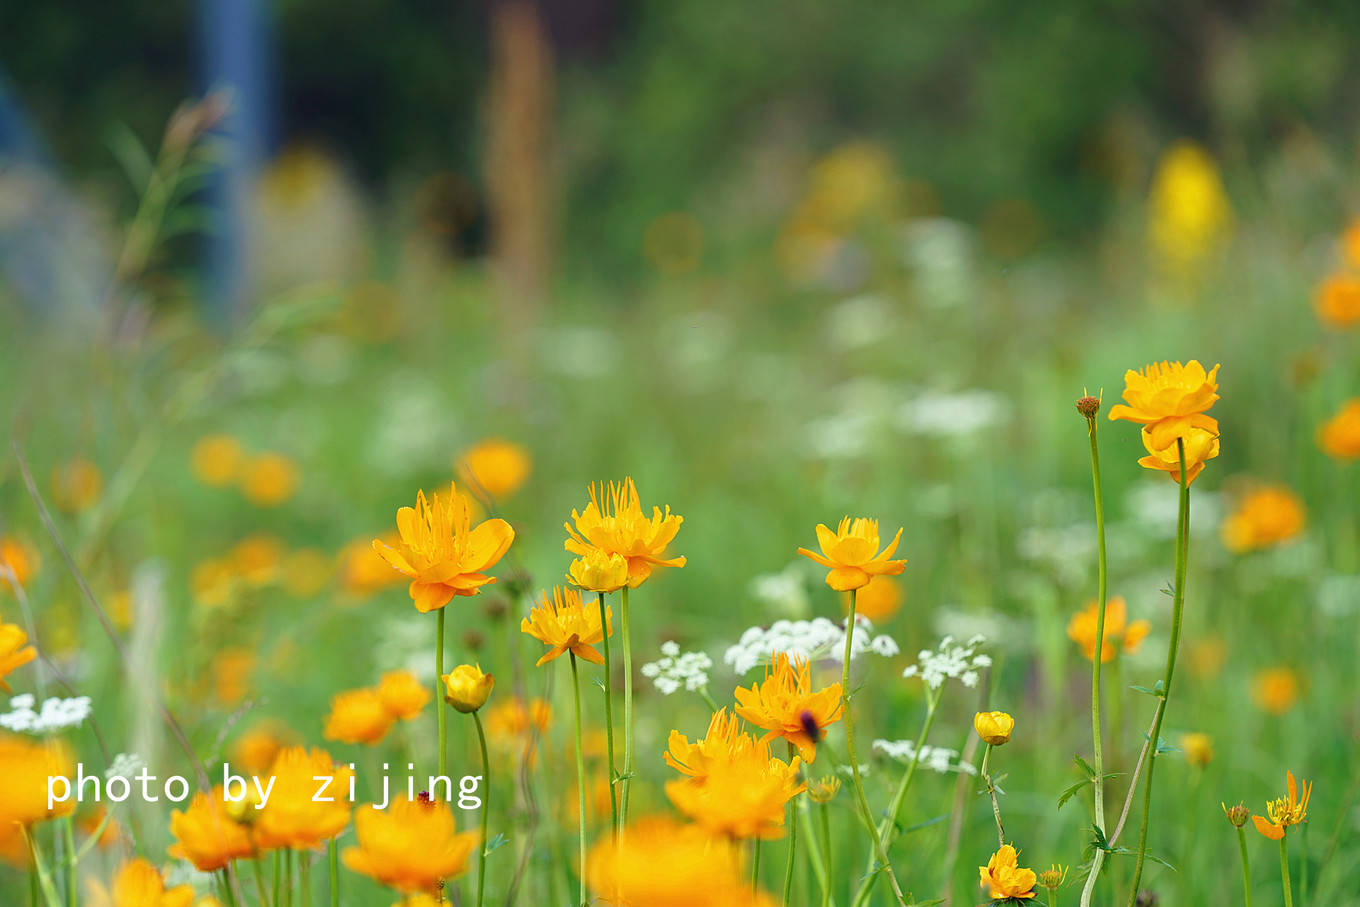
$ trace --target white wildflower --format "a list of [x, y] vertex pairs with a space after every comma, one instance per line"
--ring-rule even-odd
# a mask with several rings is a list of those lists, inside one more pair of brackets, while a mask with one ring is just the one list
[[787, 566], [778, 573], [762, 574], [753, 578], [748, 586], [750, 595], [774, 613], [792, 617], [802, 616], [807, 613], [809, 608], [805, 571], [801, 564], [794, 563]]
[[976, 770], [973, 765], [958, 761], [958, 750], [927, 745], [921, 747], [918, 759], [914, 742], [910, 740], [901, 740], [893, 741], [877, 739], [872, 742], [873, 750], [899, 762], [906, 763], [917, 761], [923, 766], [937, 773], [958, 772], [975, 775]]
[[90, 698], [84, 696], [64, 699], [56, 697], [46, 699], [39, 710], [34, 710], [35, 700], [32, 695], [22, 695], [10, 699], [11, 712], [0, 714], [0, 726], [15, 732], [34, 734], [51, 733], [80, 726], [91, 714]]
[[945, 438], [971, 435], [998, 424], [1006, 411], [1001, 396], [989, 391], [976, 389], [951, 393], [935, 391], [927, 391], [901, 405], [897, 413], [896, 422], [898, 429], [908, 434]]
[[[812, 662], [825, 661], [841, 662], [846, 644], [844, 626], [822, 616], [809, 621], [776, 620], [769, 628], [752, 627], [745, 631], [738, 642], [725, 651], [724, 660], [739, 675], [769, 661], [780, 652]], [[851, 660], [866, 653], [889, 657], [900, 652], [896, 642], [887, 636], [874, 636], [872, 622], [858, 614], [851, 642]]]
[[938, 690], [947, 679], [959, 679], [965, 686], [974, 687], [978, 681], [978, 669], [989, 667], [992, 663], [990, 656], [976, 653], [977, 648], [986, 640], [981, 636], [973, 636], [964, 644], [960, 645], [950, 636], [945, 636], [936, 650], [922, 650], [918, 655], [918, 663], [905, 669], [902, 676], [907, 678], [919, 676], [931, 690]]
[[645, 664], [640, 669], [643, 676], [650, 678], [659, 692], [669, 696], [683, 687], [690, 692], [706, 689], [708, 681], [708, 672], [712, 665], [712, 659], [704, 652], [682, 652], [675, 641], [667, 641], [661, 645], [662, 659]]
[[134, 753], [121, 753], [115, 756], [105, 773], [105, 780], [111, 780], [117, 776], [132, 781], [146, 766], [146, 762], [138, 755]]

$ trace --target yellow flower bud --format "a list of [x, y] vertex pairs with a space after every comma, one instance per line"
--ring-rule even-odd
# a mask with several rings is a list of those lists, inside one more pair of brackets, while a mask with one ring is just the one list
[[822, 804], [829, 803], [839, 791], [842, 782], [836, 777], [833, 775], [818, 779], [810, 780], [807, 785], [807, 795], [815, 803]]
[[977, 712], [974, 721], [974, 726], [980, 738], [989, 745], [998, 746], [1008, 743], [1015, 724], [1014, 719], [1007, 713], [1001, 711]]
[[628, 559], [619, 554], [609, 552], [596, 548], [591, 548], [586, 554], [574, 560], [570, 565], [567, 577], [574, 585], [584, 590], [596, 592], [614, 592], [628, 583]]
[[478, 666], [464, 664], [454, 668], [452, 672], [442, 676], [445, 686], [445, 701], [458, 711], [466, 714], [474, 712], [481, 708], [489, 698], [495, 682], [492, 675], [483, 673]]

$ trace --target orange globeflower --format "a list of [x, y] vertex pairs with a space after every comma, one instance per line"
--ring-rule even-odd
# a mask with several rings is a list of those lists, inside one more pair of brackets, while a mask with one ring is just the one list
[[791, 659], [786, 653], [778, 653], [767, 667], [763, 684], [753, 682], [750, 690], [738, 687], [734, 694], [738, 704], [735, 713], [757, 727], [767, 730], [766, 740], [780, 736], [796, 747], [804, 763], [812, 763], [816, 755], [816, 746], [825, 735], [825, 729], [840, 719], [842, 711], [842, 685], [838, 682], [816, 691], [812, 690], [809, 662], [799, 656]]
[[1297, 702], [1300, 692], [1300, 684], [1297, 674], [1288, 666], [1277, 666], [1260, 671], [1253, 679], [1251, 687], [1252, 700], [1257, 707], [1268, 713], [1275, 715], [1283, 715], [1292, 709]]
[[799, 553], [830, 569], [825, 581], [829, 587], [837, 591], [857, 590], [867, 585], [875, 575], [900, 575], [905, 569], [906, 559], [894, 560], [890, 559], [898, 546], [902, 532], [900, 528], [892, 541], [880, 552], [878, 548], [880, 539], [877, 520], [858, 518], [852, 520], [848, 516], [843, 518], [834, 534], [825, 524], [819, 524], [816, 529], [822, 554], [815, 553], [805, 548], [798, 548]]
[[9, 577], [5, 576], [6, 572], [14, 574], [12, 578], [20, 587], [26, 587], [39, 568], [41, 561], [37, 551], [26, 543], [12, 537], [0, 537], [0, 591], [10, 591]]
[[92, 895], [96, 907], [189, 907], [195, 902], [196, 892], [191, 885], [181, 885], [167, 889], [160, 871], [147, 860], [138, 858], [123, 865], [114, 881], [111, 893], [97, 883], [92, 883]]
[[712, 833], [737, 838], [776, 838], [782, 836], [786, 803], [806, 788], [798, 779], [801, 761], [797, 756], [786, 762], [772, 756], [768, 742], [728, 729], [724, 732], [734, 736], [730, 744], [718, 737], [706, 753], [704, 743], [686, 753], [679, 744], [688, 745], [684, 738], [672, 739], [672, 751], [682, 757], [676, 767], [690, 776], [668, 782], [665, 793], [678, 810]]
[[91, 461], [82, 457], [74, 457], [60, 467], [53, 469], [51, 480], [54, 503], [65, 513], [79, 513], [88, 509], [96, 503], [103, 491], [103, 477], [97, 466]]
[[500, 700], [497, 704], [490, 707], [485, 715], [486, 729], [489, 740], [494, 744], [504, 745], [517, 742], [522, 738], [527, 738], [533, 733], [540, 735], [545, 731], [552, 717], [551, 706], [545, 701], [536, 697], [527, 704], [518, 697], [512, 696]]
[[566, 577], [575, 585], [586, 591], [610, 593], [618, 590], [629, 582], [628, 560], [621, 555], [592, 547], [585, 555], [572, 561]]
[[1217, 436], [1218, 422], [1204, 413], [1219, 399], [1216, 377], [1219, 365], [1207, 372], [1196, 359], [1186, 364], [1165, 361], [1148, 365], [1141, 371], [1128, 370], [1125, 374], [1124, 404], [1113, 405], [1109, 413], [1110, 420], [1126, 420], [1144, 425], [1149, 451], [1160, 451], [1175, 445], [1177, 437], [1186, 437], [1190, 428], [1198, 428]]
[[[371, 538], [365, 537], [347, 544], [339, 553], [341, 583], [345, 590], [352, 595], [366, 597], [384, 588], [402, 581], [402, 574], [395, 572], [378, 552]], [[377, 539], [382, 544], [391, 548], [401, 543], [397, 533], [389, 533]]]
[[385, 706], [377, 690], [369, 687], [338, 693], [331, 699], [331, 710], [327, 717], [323, 735], [325, 739], [349, 743], [376, 744], [384, 737], [395, 719]]
[[260, 507], [273, 507], [283, 504], [294, 495], [299, 481], [298, 467], [292, 459], [280, 453], [264, 453], [248, 459], [240, 478], [242, 491], [250, 502]]
[[1285, 836], [1289, 827], [1306, 821], [1308, 802], [1311, 794], [1312, 784], [1306, 781], [1302, 782], [1302, 793], [1300, 797], [1299, 785], [1291, 772], [1287, 772], [1287, 796], [1268, 801], [1267, 806], [1268, 818], [1257, 815], [1252, 816], [1253, 823], [1261, 834], [1271, 840], [1280, 840]]
[[[1118, 595], [1107, 599], [1101, 662], [1106, 663], [1111, 662], [1120, 651], [1130, 654], [1135, 653], [1150, 631], [1150, 623], [1144, 619], [1127, 623], [1127, 607], [1124, 599]], [[1080, 646], [1084, 655], [1088, 660], [1094, 658], [1099, 607], [1098, 602], [1092, 601], [1072, 617], [1067, 626], [1067, 635]]]
[[189, 860], [200, 872], [210, 872], [222, 869], [234, 860], [254, 856], [255, 848], [248, 828], [234, 821], [228, 813], [223, 788], [218, 786], [209, 794], [201, 792], [195, 794], [187, 810], [172, 812], [169, 829], [177, 842], [167, 850], [172, 858]]
[[676, 535], [683, 521], [681, 516], [671, 514], [669, 506], [663, 510], [654, 506], [651, 517], [644, 515], [637, 490], [631, 478], [626, 478], [622, 484], [610, 483], [607, 488], [593, 484], [589, 487], [590, 501], [583, 512], [572, 511], [572, 522], [564, 524], [569, 536], [563, 545], [567, 551], [580, 557], [587, 557], [593, 548], [625, 558], [628, 563], [628, 587], [636, 588], [649, 578], [654, 569], [659, 566], [684, 567], [686, 557], [666, 558], [666, 548]]
[[[1219, 436], [1202, 428], [1192, 426], [1185, 430], [1183, 437], [1186, 469], [1186, 485], [1191, 484], [1203, 470], [1206, 461], [1217, 457], [1220, 452]], [[1150, 434], [1146, 431], [1140, 434], [1148, 454], [1137, 461], [1144, 468], [1167, 472], [1172, 480], [1180, 483], [1181, 452], [1173, 439], [1170, 446], [1160, 450], [1154, 449]]]
[[[868, 583], [856, 593], [856, 614], [875, 622], [887, 620], [896, 614], [902, 605], [904, 594], [900, 582], [887, 575], [877, 575], [872, 577]], [[843, 596], [843, 610], [848, 611], [848, 593]]]
[[1315, 297], [1315, 305], [1320, 320], [1327, 325], [1336, 328], [1346, 328], [1360, 322], [1360, 278], [1349, 274], [1336, 274], [1326, 279], [1319, 287]]
[[232, 761], [252, 774], [263, 776], [273, 763], [278, 754], [285, 746], [283, 736], [287, 733], [287, 729], [270, 722], [263, 722], [257, 724], [237, 740], [232, 749]]
[[1302, 532], [1306, 521], [1304, 505], [1298, 495], [1286, 486], [1260, 486], [1246, 495], [1221, 525], [1221, 536], [1225, 547], [1238, 554], [1270, 547], [1292, 539]]
[[483, 585], [495, 582], [495, 578], [484, 573], [504, 556], [514, 538], [514, 529], [503, 519], [491, 519], [472, 527], [468, 500], [450, 483], [448, 498], [442, 498], [435, 492], [428, 500], [422, 491], [418, 492], [416, 507], [400, 507], [396, 517], [400, 538], [399, 546], [391, 547], [376, 538], [372, 547], [395, 569], [411, 579], [409, 592], [418, 611], [429, 612], [443, 607], [456, 596], [477, 595]]
[[417, 717], [431, 697], [429, 691], [412, 672], [404, 669], [385, 673], [381, 679], [377, 691], [384, 707], [393, 719], [409, 721]]
[[[254, 824], [259, 846], [266, 849], [286, 847], [298, 850], [316, 849], [337, 836], [348, 825], [350, 817], [349, 785], [353, 772], [348, 767], [335, 765], [329, 754], [318, 748], [309, 751], [300, 746], [286, 748], [280, 752], [270, 771], [275, 786]], [[324, 790], [317, 778], [330, 778]]]
[[1347, 402], [1337, 414], [1323, 425], [1319, 433], [1319, 445], [1326, 454], [1336, 459], [1353, 460], [1360, 457], [1360, 398], [1353, 398]]
[[194, 445], [191, 455], [191, 465], [195, 476], [206, 485], [217, 487], [228, 485], [236, 479], [239, 474], [243, 458], [243, 450], [241, 444], [233, 437], [226, 435], [213, 435], [202, 438]]
[[43, 820], [72, 814], [76, 805], [74, 796], [49, 808], [47, 803], [48, 777], [72, 777], [75, 773], [74, 764], [69, 750], [61, 743], [31, 743], [22, 738], [0, 735], [0, 840], [4, 840], [3, 852], [25, 860], [23, 839], [18, 827], [30, 827]]
[[1035, 898], [1034, 886], [1037, 882], [1037, 875], [1030, 869], [1018, 866], [1018, 851], [1011, 845], [1004, 845], [994, 853], [985, 867], [980, 867], [980, 885], [989, 889], [990, 897], [995, 900], [1012, 898], [1019, 899]]
[[457, 833], [453, 813], [445, 803], [427, 799], [410, 800], [403, 798], [396, 801], [385, 811], [370, 807], [359, 810], [354, 817], [358, 847], [346, 849], [342, 858], [349, 869], [405, 894], [436, 893], [442, 881], [461, 875], [466, 869], [469, 857], [478, 845], [479, 835], [475, 832]]
[[531, 472], [532, 462], [527, 451], [522, 447], [500, 438], [488, 438], [465, 450], [457, 459], [455, 465], [460, 482], [492, 499], [502, 499], [512, 494], [522, 486]]
[[735, 714], [729, 714], [725, 708], [720, 708], [712, 717], [705, 737], [691, 744], [687, 737], [676, 730], [669, 732], [668, 751], [663, 754], [664, 761], [670, 766], [683, 774], [701, 781], [707, 777], [711, 766], [715, 761], [731, 759], [738, 746], [754, 746], [754, 741], [751, 735], [742, 732], [738, 718]]
[[26, 632], [17, 625], [0, 623], [0, 689], [7, 693], [13, 692], [5, 677], [18, 668], [33, 661], [37, 654], [33, 647], [26, 645], [28, 640]]
[[607, 607], [605, 613], [606, 626], [602, 628], [598, 607], [585, 607], [577, 590], [554, 587], [551, 600], [545, 592], [540, 598], [539, 603], [521, 623], [521, 631], [552, 647], [535, 663], [540, 666], [570, 651], [579, 657], [594, 664], [604, 664], [604, 657], [592, 646], [603, 641], [605, 634], [612, 635], [612, 609]]

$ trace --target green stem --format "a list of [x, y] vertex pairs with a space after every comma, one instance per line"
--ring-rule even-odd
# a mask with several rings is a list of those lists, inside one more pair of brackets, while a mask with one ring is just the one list
[[282, 851], [275, 849], [273, 864], [273, 896], [271, 900], [272, 907], [277, 907], [282, 904], [281, 895], [281, 884], [282, 870], [281, 866], [282, 856]]
[[312, 903], [311, 896], [309, 851], [295, 851], [296, 857], [299, 866], [300, 886], [299, 900], [302, 907], [311, 907]]
[[258, 855], [252, 859], [257, 892], [261, 907], [269, 903], [266, 890], [264, 878], [264, 872], [261, 859]]
[[716, 713], [720, 708], [709, 692], [706, 687], [700, 687], [697, 691], [698, 694], [708, 706], [712, 712]]
[[814, 808], [812, 801], [808, 799], [806, 808], [799, 811], [800, 832], [804, 839], [809, 842], [807, 850], [813, 873], [820, 888], [825, 891], [829, 884], [827, 870], [819, 844], [819, 838], [814, 827], [811, 814]]
[[40, 901], [40, 882], [38, 873], [35, 868], [31, 868], [28, 874], [30, 883], [29, 887], [30, 895], [30, 907], [39, 907]]
[[1287, 844], [1287, 834], [1280, 838], [1280, 861], [1285, 907], [1293, 907], [1289, 867], [1288, 863]]
[[1248, 852], [1244, 827], [1238, 827], [1237, 831], [1241, 860], [1244, 891], [1244, 907], [1251, 907], [1251, 885]]
[[621, 590], [621, 613], [624, 661], [624, 762], [620, 809], [620, 823], [626, 826], [628, 814], [633, 766], [632, 668], [629, 614], [629, 588], [626, 584]]
[[478, 711], [474, 710], [472, 714], [478, 735], [483, 768], [483, 792], [480, 822], [480, 834], [477, 893], [476, 907], [482, 907], [483, 903], [486, 864], [490, 790], [489, 759], [484, 729]]
[[824, 846], [824, 859], [827, 869], [826, 877], [823, 879], [821, 907], [829, 907], [831, 892], [830, 877], [832, 865], [832, 841], [830, 829], [829, 804], [823, 803], [819, 808]]
[[985, 784], [990, 797], [993, 813], [998, 834], [998, 848], [1005, 847], [1004, 829], [999, 808], [995, 785], [989, 772], [989, 764], [990, 754], [994, 747], [990, 744], [986, 744], [980, 774]]
[[445, 633], [445, 607], [437, 610], [436, 627], [436, 665], [435, 696], [438, 736], [438, 775], [442, 777], [446, 776], [446, 719], [444, 703], [445, 690], [443, 685]]
[[[1087, 421], [1093, 481], [1093, 494], [1096, 520], [1098, 569], [1098, 605], [1095, 646], [1092, 659], [1091, 720], [1092, 724], [1094, 783], [1094, 821], [1103, 836], [1106, 832], [1105, 789], [1101, 714], [1103, 650], [1107, 604], [1107, 566], [1105, 525], [1096, 420], [1093, 414]], [[1080, 907], [1090, 907], [1091, 899], [1105, 856], [1104, 850], [1096, 848], [1091, 867], [1081, 894]]]
[[[786, 824], [788, 829], [788, 847], [785, 876], [782, 900], [782, 907], [788, 907], [792, 889], [796, 852], [798, 801], [798, 796], [796, 795], [788, 800], [789, 819]], [[792, 743], [787, 743], [789, 760], [792, 761], [795, 755], [795, 749]]]
[[339, 891], [338, 848], [335, 837], [328, 842], [328, 858], [330, 903], [331, 907], [339, 907]]
[[227, 871], [224, 868], [220, 873], [220, 885], [227, 907], [238, 907], [238, 906]]
[[294, 864], [293, 855], [290, 850], [283, 850], [283, 859], [285, 871], [284, 899], [283, 903], [291, 907], [293, 900], [294, 876]]
[[617, 774], [614, 753], [614, 738], [612, 712], [612, 667], [609, 638], [609, 624], [606, 612], [605, 593], [598, 592], [598, 602], [603, 638], [605, 713], [607, 752], [611, 809], [611, 824], [613, 839], [617, 843], [619, 831], [619, 809], [617, 800], [616, 779]]
[[[1178, 438], [1177, 443], [1180, 465], [1180, 492], [1176, 555], [1176, 569], [1171, 630], [1161, 696], [1163, 706], [1168, 701], [1173, 677], [1183, 614], [1185, 580], [1188, 555], [1189, 511], [1189, 492], [1183, 439]], [[1135, 866], [1128, 907], [1135, 907], [1146, 855], [1146, 843], [1150, 817], [1154, 771], [1159, 743], [1159, 735], [1166, 708], [1159, 708], [1156, 713], [1148, 741], [1149, 753], [1144, 784], [1143, 811]]]
[[62, 820], [63, 833], [67, 864], [67, 907], [77, 907], [78, 899], [77, 891], [78, 881], [78, 872], [73, 830], [74, 824], [74, 816], [73, 813]]
[[1301, 893], [1300, 902], [1307, 905], [1308, 901], [1309, 873], [1307, 836], [1308, 834], [1308, 826], [1306, 823], [1301, 826], [1300, 832], [1302, 836], [1301, 847], [1302, 852], [1301, 863], [1301, 881], [1300, 885]]
[[752, 866], [751, 887], [753, 892], [758, 891], [759, 879], [759, 874], [761, 858], [761, 839], [756, 837], [753, 841], [753, 859]]
[[578, 783], [579, 839], [579, 904], [583, 907], [587, 904], [585, 872], [586, 860], [586, 780], [582, 741], [582, 716], [578, 667], [575, 652], [569, 653], [572, 674], [575, 712], [576, 756]]

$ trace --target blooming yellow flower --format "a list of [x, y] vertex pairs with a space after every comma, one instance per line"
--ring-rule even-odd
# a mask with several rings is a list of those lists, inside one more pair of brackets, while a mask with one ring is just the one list
[[[870, 582], [856, 592], [856, 614], [876, 622], [888, 620], [898, 612], [904, 600], [904, 593], [900, 582], [892, 577], [880, 574], [871, 577]], [[848, 613], [849, 596], [847, 592], [843, 597], [843, 610]]]
[[244, 456], [241, 444], [234, 437], [219, 434], [202, 438], [195, 444], [191, 453], [191, 465], [194, 475], [204, 484], [215, 487], [230, 485], [239, 475]]
[[1189, 438], [1191, 428], [1199, 428], [1214, 436], [1218, 435], [1218, 422], [1204, 413], [1219, 399], [1217, 380], [1218, 364], [1207, 372], [1196, 359], [1186, 364], [1165, 361], [1148, 365], [1142, 371], [1126, 370], [1123, 397], [1126, 403], [1113, 406], [1109, 413], [1110, 420], [1126, 420], [1143, 425], [1147, 437], [1145, 444], [1150, 452], [1162, 451], [1175, 445], [1177, 438]]
[[391, 547], [376, 538], [372, 547], [395, 569], [411, 579], [409, 592], [418, 611], [429, 612], [443, 607], [457, 595], [471, 596], [496, 579], [483, 572], [497, 563], [509, 548], [514, 538], [514, 530], [502, 519], [490, 519], [472, 528], [468, 501], [451, 482], [448, 497], [443, 499], [435, 493], [428, 500], [422, 491], [417, 493], [416, 508], [401, 507], [396, 517], [400, 540], [398, 547]]
[[1001, 746], [1009, 741], [1015, 725], [1015, 721], [1011, 715], [1003, 711], [975, 712], [974, 727], [980, 738], [986, 743], [992, 746]]
[[[329, 754], [317, 747], [309, 751], [300, 746], [286, 748], [279, 753], [270, 771], [275, 786], [254, 824], [257, 843], [263, 849], [286, 847], [299, 850], [316, 849], [337, 836], [348, 825], [350, 817], [349, 784], [353, 772], [347, 767], [334, 764]], [[319, 777], [331, 778], [320, 798], [316, 799], [320, 784], [314, 779]]]
[[1329, 277], [1319, 286], [1315, 298], [1316, 310], [1321, 321], [1328, 326], [1336, 328], [1346, 328], [1360, 322], [1360, 278], [1350, 274], [1341, 273]]
[[1181, 735], [1180, 742], [1180, 747], [1190, 765], [1200, 768], [1207, 767], [1212, 761], [1214, 756], [1213, 741], [1209, 735], [1199, 732], [1188, 732]]
[[[1217, 457], [1221, 449], [1218, 436], [1202, 428], [1192, 426], [1185, 430], [1183, 441], [1187, 477], [1186, 484], [1191, 484], [1203, 470], [1206, 461]], [[1148, 455], [1139, 459], [1137, 463], [1145, 468], [1167, 472], [1173, 481], [1180, 483], [1181, 456], [1180, 451], [1174, 441], [1167, 448], [1159, 450], [1153, 448], [1151, 437], [1145, 430], [1141, 436]]]
[[475, 832], [457, 833], [453, 814], [446, 804], [426, 799], [413, 801], [403, 798], [396, 801], [385, 811], [370, 807], [359, 810], [354, 817], [358, 847], [345, 849], [343, 861], [349, 869], [405, 894], [436, 894], [442, 881], [459, 876], [466, 870], [469, 857], [478, 845], [479, 835]]
[[9, 581], [3, 576], [4, 572], [13, 573], [13, 579], [20, 587], [27, 587], [30, 581], [40, 568], [41, 560], [37, 551], [27, 543], [13, 537], [0, 537], [0, 591], [7, 592], [11, 591]]
[[837, 591], [857, 590], [867, 585], [874, 575], [900, 575], [905, 569], [906, 559], [892, 560], [891, 556], [898, 546], [902, 532], [900, 528], [892, 541], [880, 553], [878, 520], [863, 518], [852, 519], [848, 516], [843, 518], [834, 534], [824, 523], [816, 527], [821, 555], [800, 547], [798, 552], [830, 570], [826, 578], [827, 586]]
[[285, 744], [283, 736], [287, 733], [285, 729], [270, 722], [264, 722], [255, 725], [236, 741], [232, 749], [232, 764], [241, 766], [245, 771], [255, 775], [264, 776]]
[[147, 860], [138, 858], [123, 865], [114, 880], [111, 892], [94, 882], [91, 888], [93, 907], [190, 907], [194, 902], [196, 892], [191, 885], [181, 885], [167, 889], [160, 871]]
[[233, 565], [225, 559], [208, 559], [195, 565], [190, 574], [190, 589], [195, 602], [207, 608], [217, 608], [229, 604], [237, 593], [238, 579]]
[[707, 773], [703, 778], [692, 777], [670, 781], [666, 785], [667, 796], [678, 810], [711, 833], [736, 838], [777, 838], [783, 835], [786, 803], [806, 787], [797, 780], [801, 761], [797, 756], [787, 763], [771, 756], [768, 743], [756, 740], [753, 745], [734, 747], [730, 753], [709, 763]]
[[733, 750], [744, 742], [747, 747], [754, 745], [754, 738], [742, 732], [739, 720], [736, 715], [728, 713], [725, 708], [720, 708], [712, 717], [705, 737], [692, 743], [677, 730], [671, 730], [668, 741], [668, 751], [663, 754], [664, 761], [671, 767], [692, 778], [702, 780], [707, 777], [710, 765], [716, 761], [732, 758]]
[[284, 454], [270, 452], [257, 455], [247, 461], [239, 478], [242, 490], [248, 500], [259, 507], [276, 507], [288, 501], [295, 493], [299, 480], [299, 471], [295, 462]]
[[26, 632], [17, 625], [0, 623], [0, 689], [8, 693], [12, 691], [6, 677], [16, 669], [35, 660], [37, 653], [33, 647], [26, 645], [28, 638]]
[[457, 459], [455, 465], [459, 480], [476, 494], [480, 492], [492, 499], [504, 499], [521, 487], [531, 472], [532, 462], [527, 451], [522, 447], [500, 438], [489, 438], [474, 445], [463, 452]]
[[1328, 455], [1336, 459], [1353, 460], [1360, 457], [1360, 398], [1353, 398], [1347, 402], [1335, 416], [1324, 424], [1320, 430], [1318, 439], [1321, 449]]
[[603, 641], [606, 632], [612, 636], [612, 609], [606, 608], [605, 614], [606, 626], [602, 628], [598, 607], [584, 607], [578, 590], [554, 587], [550, 599], [546, 592], [540, 598], [538, 604], [521, 623], [521, 631], [552, 647], [535, 664], [541, 665], [570, 651], [582, 659], [597, 664], [604, 664], [604, 657], [592, 646]]
[[[1107, 663], [1113, 660], [1118, 652], [1135, 653], [1150, 631], [1150, 623], [1145, 620], [1127, 621], [1127, 607], [1123, 596], [1114, 596], [1107, 599], [1101, 662]], [[1080, 645], [1084, 655], [1088, 660], [1094, 658], [1099, 605], [1097, 601], [1092, 601], [1072, 617], [1067, 626], [1067, 636]]]
[[1253, 679], [1251, 691], [1253, 701], [1261, 710], [1274, 715], [1281, 715], [1291, 710], [1297, 702], [1300, 692], [1300, 684], [1297, 674], [1288, 666], [1277, 666], [1260, 671]]
[[176, 841], [167, 851], [172, 858], [188, 860], [201, 872], [210, 872], [225, 868], [233, 860], [252, 856], [256, 851], [249, 829], [233, 820], [228, 812], [223, 789], [219, 785], [209, 794], [202, 792], [195, 794], [187, 810], [172, 812], [169, 828]]
[[1253, 823], [1261, 834], [1271, 840], [1280, 840], [1285, 836], [1289, 827], [1300, 824], [1307, 820], [1307, 809], [1312, 787], [1311, 782], [1304, 781], [1301, 786], [1302, 792], [1300, 797], [1300, 786], [1291, 772], [1287, 772], [1287, 796], [1268, 801], [1267, 806], [1268, 818], [1257, 815], [1252, 816]]
[[628, 583], [629, 571], [628, 560], [622, 555], [591, 547], [584, 555], [572, 561], [566, 577], [575, 585], [584, 590], [596, 592], [615, 592]]
[[386, 735], [394, 720], [376, 689], [362, 688], [338, 694], [331, 699], [331, 710], [327, 717], [323, 735], [326, 739], [349, 743], [376, 744]]
[[1026, 899], [1035, 897], [1033, 888], [1037, 881], [1037, 875], [1030, 869], [1018, 866], [1018, 851], [1011, 845], [1006, 844], [994, 853], [985, 867], [980, 867], [980, 886], [989, 889], [990, 897], [995, 900], [1010, 898]]
[[1257, 487], [1242, 498], [1233, 512], [1226, 517], [1221, 527], [1221, 537], [1225, 547], [1238, 554], [1270, 547], [1287, 541], [1299, 535], [1305, 526], [1306, 514], [1302, 500], [1290, 488], [1283, 486], [1268, 485]]
[[489, 698], [495, 683], [494, 676], [482, 672], [479, 666], [465, 664], [454, 668], [452, 672], [441, 676], [445, 686], [445, 701], [458, 711], [465, 714], [475, 712], [483, 706]]
[[60, 776], [73, 777], [74, 765], [70, 752], [64, 744], [53, 742], [31, 742], [19, 737], [0, 735], [0, 829], [11, 830], [14, 825], [30, 826], [46, 819], [68, 815], [75, 810], [74, 797], [49, 809], [47, 803], [47, 778]]
[[421, 711], [430, 698], [430, 694], [428, 690], [413, 673], [405, 669], [384, 673], [376, 690], [387, 712], [395, 719], [408, 721], [414, 719]]
[[628, 562], [628, 587], [636, 588], [648, 579], [655, 568], [660, 566], [683, 567], [687, 560], [683, 557], [666, 558], [666, 549], [677, 533], [683, 521], [681, 516], [671, 514], [669, 506], [664, 509], [654, 507], [650, 518], [643, 513], [638, 492], [631, 478], [626, 478], [622, 484], [609, 483], [608, 489], [592, 484], [589, 489], [590, 500], [583, 512], [572, 511], [571, 522], [564, 524], [569, 537], [563, 545], [567, 551], [580, 557], [588, 556], [592, 548], [624, 557]]
[[51, 480], [53, 499], [58, 508], [67, 513], [79, 513], [88, 509], [96, 503], [103, 491], [103, 477], [97, 466], [91, 461], [82, 457], [74, 457], [61, 466], [53, 469]]
[[785, 653], [778, 653], [767, 667], [763, 684], [753, 682], [750, 689], [738, 687], [734, 693], [737, 703], [736, 714], [755, 726], [766, 730], [765, 740], [781, 736], [795, 746], [805, 763], [814, 762], [817, 745], [825, 735], [826, 728], [840, 719], [842, 712], [842, 686], [838, 681], [814, 692], [812, 688], [809, 662], [804, 658], [791, 658]]

